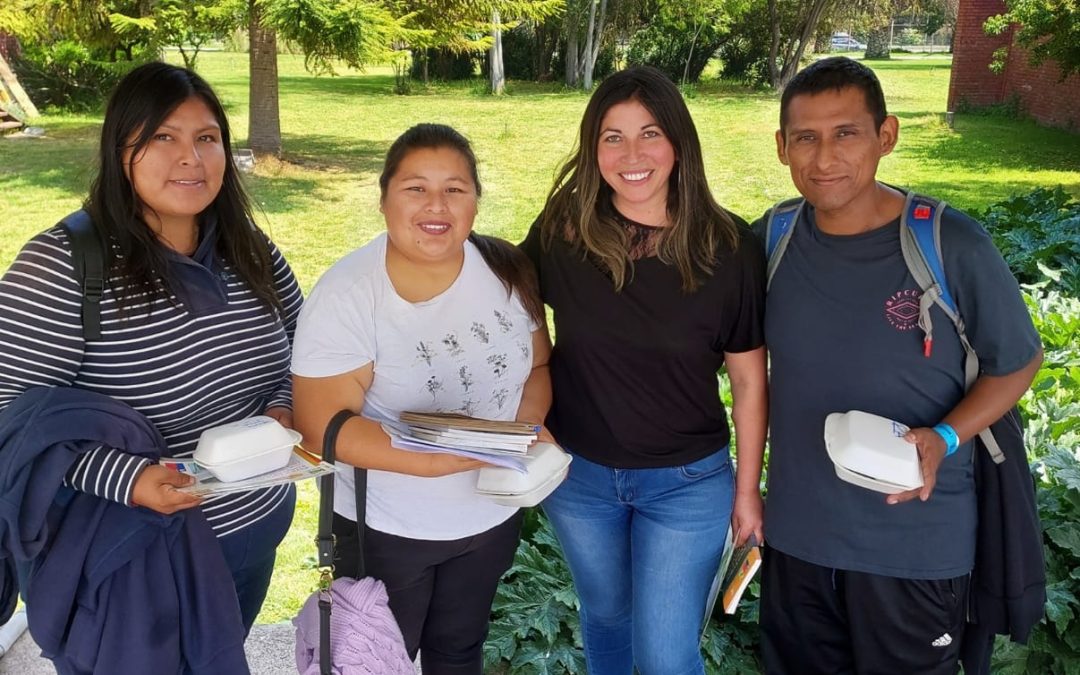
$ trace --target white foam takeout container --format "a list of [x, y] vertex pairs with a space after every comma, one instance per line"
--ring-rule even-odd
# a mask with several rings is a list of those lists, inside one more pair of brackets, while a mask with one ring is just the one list
[[478, 471], [476, 493], [484, 496], [502, 505], [514, 507], [534, 507], [555, 490], [567, 475], [571, 461], [571, 456], [556, 445], [545, 442], [538, 442], [528, 449], [528, 453], [520, 458], [528, 469], [524, 474], [512, 468], [496, 467], [485, 467]]
[[890, 494], [923, 487], [923, 480], [916, 446], [903, 439], [909, 427], [884, 417], [860, 411], [850, 411], [846, 413], [833, 413], [827, 416], [823, 433], [828, 455], [833, 462], [838, 477], [847, 482], [869, 489]]
[[286, 428], [269, 416], [255, 416], [243, 420], [207, 429], [202, 432], [193, 456], [194, 461], [209, 471], [219, 480], [226, 482], [242, 480], [284, 467], [289, 462], [293, 447], [303, 439], [298, 432]]

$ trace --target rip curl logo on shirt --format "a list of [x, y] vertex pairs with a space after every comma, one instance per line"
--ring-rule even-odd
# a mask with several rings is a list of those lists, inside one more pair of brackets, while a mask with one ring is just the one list
[[907, 331], [917, 327], [919, 312], [919, 303], [922, 293], [919, 289], [906, 289], [895, 293], [885, 301], [885, 317], [891, 326], [900, 331]]

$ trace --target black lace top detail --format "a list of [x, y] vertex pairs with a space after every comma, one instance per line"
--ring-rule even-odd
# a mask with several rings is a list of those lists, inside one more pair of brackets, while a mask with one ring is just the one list
[[650, 226], [629, 219], [616, 212], [615, 219], [626, 231], [629, 237], [628, 259], [635, 261], [656, 255], [657, 247], [665, 229], [663, 226]]

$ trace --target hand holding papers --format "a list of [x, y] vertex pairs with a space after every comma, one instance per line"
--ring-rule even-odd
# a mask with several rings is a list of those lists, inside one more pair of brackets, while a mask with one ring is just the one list
[[170, 468], [194, 476], [197, 481], [189, 486], [178, 488], [178, 491], [195, 495], [200, 497], [248, 490], [295, 482], [335, 472], [335, 467], [300, 449], [294, 449], [288, 463], [283, 467], [242, 480], [223, 482], [191, 459], [182, 459], [162, 458], [159, 463]]

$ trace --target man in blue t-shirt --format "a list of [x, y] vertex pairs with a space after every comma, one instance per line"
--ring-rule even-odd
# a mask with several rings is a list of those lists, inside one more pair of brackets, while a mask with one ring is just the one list
[[[765, 518], [766, 555], [762, 586], [761, 621], [767, 673], [956, 673], [975, 547], [976, 514], [971, 439], [1010, 409], [1029, 386], [1042, 360], [1041, 346], [1013, 276], [981, 226], [959, 211], [945, 209], [940, 223], [945, 272], [981, 367], [976, 384], [965, 393], [963, 348], [950, 320], [936, 306], [931, 309], [935, 330], [932, 352], [926, 355], [916, 309], [922, 292], [902, 258], [899, 227], [906, 194], [875, 179], [878, 163], [898, 142], [898, 120], [887, 113], [880, 84], [871, 69], [839, 56], [818, 61], [797, 74], [783, 92], [776, 149], [806, 203], [770, 285], [766, 312], [766, 337], [771, 363], [771, 450]], [[827, 414], [859, 409], [910, 425], [907, 440], [916, 445], [924, 479], [923, 488], [888, 496], [839, 480], [826, 452], [822, 431]]]

